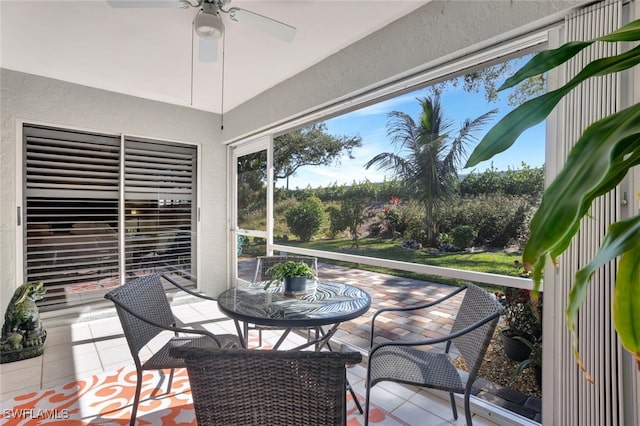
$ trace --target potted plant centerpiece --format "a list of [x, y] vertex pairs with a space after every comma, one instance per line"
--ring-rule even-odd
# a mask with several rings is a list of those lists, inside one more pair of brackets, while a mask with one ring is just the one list
[[506, 287], [503, 292], [495, 293], [498, 300], [504, 307], [504, 314], [505, 326], [501, 331], [504, 350], [506, 355], [511, 359], [517, 361], [525, 361], [529, 356], [532, 348], [516, 338], [518, 337], [532, 342], [541, 337], [541, 324], [540, 322], [541, 298], [539, 298], [538, 303], [534, 305], [529, 290]]
[[266, 291], [272, 284], [281, 285], [284, 281], [284, 294], [296, 296], [296, 295], [305, 294], [307, 279], [315, 277], [315, 271], [307, 263], [300, 261], [288, 261], [274, 265], [267, 270], [271, 275], [271, 279], [268, 280], [264, 287]]

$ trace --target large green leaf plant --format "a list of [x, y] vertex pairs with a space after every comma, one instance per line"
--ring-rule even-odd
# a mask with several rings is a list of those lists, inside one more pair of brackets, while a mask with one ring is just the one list
[[[591, 124], [583, 133], [572, 149], [562, 170], [545, 191], [540, 205], [530, 224], [530, 237], [523, 252], [523, 262], [526, 269], [532, 272], [535, 294], [539, 288], [547, 256], [556, 264], [556, 258], [565, 251], [580, 227], [581, 219], [587, 215], [594, 199], [614, 189], [633, 166], [640, 164], [640, 104], [636, 104]], [[606, 263], [620, 257], [613, 301], [613, 317], [615, 328], [623, 345], [633, 356], [640, 370], [640, 214], [628, 219], [619, 221], [610, 226], [599, 250], [589, 263], [575, 274], [574, 284], [570, 292], [566, 314], [567, 325], [573, 337], [573, 351], [579, 366], [591, 381], [579, 355], [576, 322], [579, 310], [585, 300], [589, 283], [594, 272]], [[582, 82], [591, 77], [608, 75], [629, 69], [640, 63], [640, 45], [619, 54], [592, 61], [562, 87], [527, 101], [509, 113], [490, 130], [469, 157], [466, 167], [472, 167], [509, 148], [524, 130], [543, 121], [552, 111], [561, 99]], [[640, 41], [640, 20], [636, 20], [607, 35], [590, 40], [569, 42], [556, 49], [540, 52], [503, 84], [500, 90], [511, 87], [526, 79], [546, 72], [564, 63], [595, 42], [620, 43]]]

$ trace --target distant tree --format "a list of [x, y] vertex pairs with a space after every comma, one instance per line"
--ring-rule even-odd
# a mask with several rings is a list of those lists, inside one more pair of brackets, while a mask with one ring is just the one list
[[249, 219], [255, 212], [262, 211], [266, 216], [266, 151], [255, 152], [238, 158], [237, 168], [238, 172], [237, 180], [238, 190], [238, 222], [241, 227], [246, 226]]
[[355, 247], [359, 248], [359, 229], [365, 220], [365, 211], [374, 197], [375, 191], [374, 185], [368, 181], [361, 183], [353, 183], [345, 192], [340, 204], [339, 208], [333, 207], [329, 209], [331, 223], [330, 228], [331, 232], [335, 234], [344, 230], [348, 230]]
[[439, 96], [417, 99], [421, 107], [421, 112], [417, 121], [404, 112], [394, 111], [388, 114], [387, 135], [391, 140], [391, 144], [396, 148], [396, 152], [385, 152], [378, 154], [365, 164], [366, 169], [375, 165], [380, 169], [392, 171], [399, 180], [424, 204], [426, 213], [425, 222], [426, 241], [430, 244], [435, 244], [438, 233], [436, 216], [440, 203], [455, 191], [458, 181], [457, 171], [466, 155], [466, 147], [472, 138], [472, 133], [486, 123], [498, 110], [493, 110], [474, 119], [466, 119], [456, 134], [452, 135], [453, 123], [445, 117]]
[[[501, 84], [505, 79], [513, 74], [519, 63], [523, 59], [528, 60], [528, 56], [500, 63], [468, 73], [460, 77], [448, 80], [431, 86], [432, 93], [439, 96], [447, 86], [457, 87], [462, 86], [464, 91], [478, 93], [483, 89], [486, 102], [495, 102], [498, 98], [498, 84]], [[527, 100], [546, 92], [547, 84], [546, 74], [542, 74], [525, 80], [514, 88], [507, 98], [508, 105], [515, 107], [523, 103]]]
[[274, 157], [275, 179], [287, 179], [287, 190], [288, 186], [288, 178], [296, 173], [299, 168], [305, 166], [327, 166], [339, 162], [342, 155], [348, 155], [351, 160], [353, 149], [362, 145], [362, 140], [360, 136], [338, 136], [327, 133], [327, 127], [325, 123], [316, 123], [274, 138]]

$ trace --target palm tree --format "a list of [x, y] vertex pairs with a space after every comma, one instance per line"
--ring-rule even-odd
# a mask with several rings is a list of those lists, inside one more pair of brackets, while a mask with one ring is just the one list
[[367, 169], [374, 165], [383, 170], [390, 170], [425, 206], [425, 231], [428, 244], [434, 244], [437, 236], [437, 211], [442, 202], [454, 192], [458, 181], [457, 172], [466, 156], [467, 145], [474, 140], [473, 133], [486, 123], [496, 113], [497, 109], [488, 112], [472, 120], [466, 119], [454, 138], [452, 134], [453, 122], [447, 119], [443, 111], [439, 94], [432, 97], [417, 98], [422, 110], [417, 122], [409, 115], [400, 111], [393, 111], [388, 114], [387, 134], [396, 150], [395, 152], [385, 152], [378, 154], [364, 165]]

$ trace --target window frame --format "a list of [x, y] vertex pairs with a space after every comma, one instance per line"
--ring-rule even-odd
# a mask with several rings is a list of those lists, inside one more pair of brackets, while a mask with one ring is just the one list
[[[342, 115], [464, 74], [500, 62], [545, 49], [549, 40], [549, 28], [544, 28], [504, 42], [478, 48], [473, 52], [463, 54], [459, 57], [446, 59], [440, 64], [430, 64], [423, 69], [401, 76], [390, 82], [385, 82], [374, 88], [369, 88], [351, 96], [339, 99], [330, 105], [321, 106], [316, 110], [275, 124], [269, 128], [235, 141], [231, 141], [229, 145], [231, 157], [236, 149], [244, 149], [262, 138], [271, 140], [267, 151], [270, 170], [269, 176], [273, 180], [273, 138], [298, 128]], [[381, 267], [471, 281], [493, 285], [520, 288], [529, 290], [533, 288], [532, 280], [528, 278], [514, 277], [396, 261], [357, 255], [353, 255], [281, 245], [273, 242], [273, 226], [267, 229], [267, 254], [277, 251]], [[267, 189], [267, 220], [273, 225], [273, 185], [271, 181]], [[234, 274], [232, 282], [238, 283], [235, 243], [230, 242], [230, 251]], [[231, 204], [235, 203], [235, 186], [230, 186], [229, 191]], [[233, 168], [231, 181], [235, 182], [238, 172]], [[231, 211], [232, 222], [236, 220], [236, 211]]]

